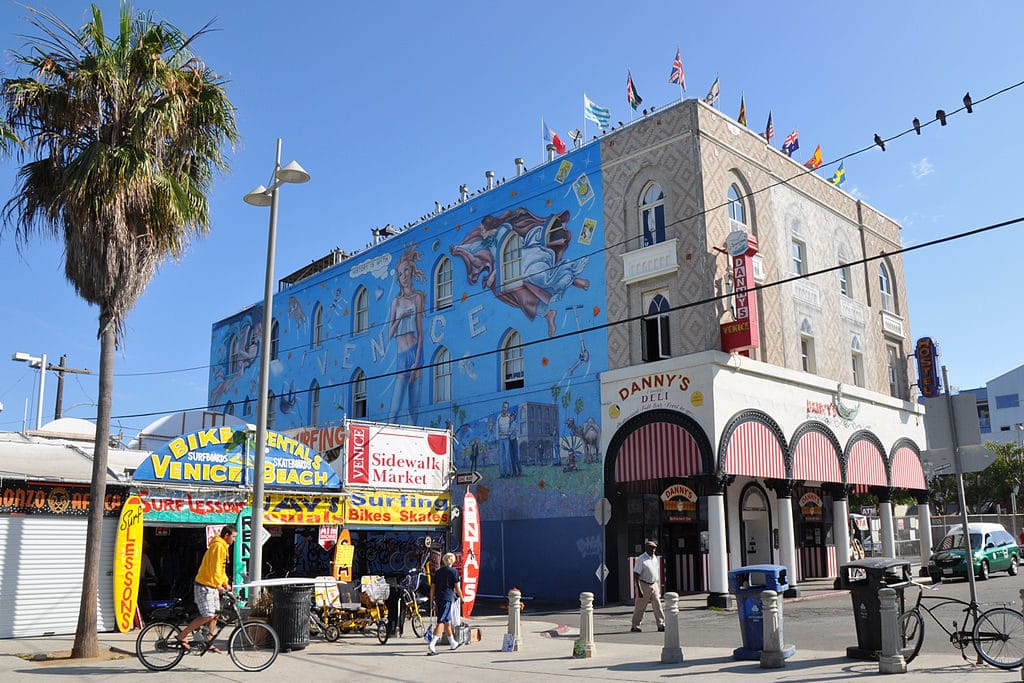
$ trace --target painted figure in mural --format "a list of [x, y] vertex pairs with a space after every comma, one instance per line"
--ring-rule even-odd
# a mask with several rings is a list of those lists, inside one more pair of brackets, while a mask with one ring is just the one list
[[599, 427], [593, 417], [588, 417], [586, 421], [581, 425], [577, 425], [574, 419], [570, 417], [566, 422], [566, 426], [573, 435], [578, 437], [582, 441], [584, 460], [587, 463], [596, 463], [599, 459], [599, 453], [598, 446], [600, 435]]
[[633, 614], [631, 632], [641, 632], [640, 624], [645, 613], [647, 604], [651, 603], [658, 631], [665, 631], [665, 618], [661, 602], [660, 585], [660, 564], [656, 555], [657, 541], [649, 538], [645, 543], [645, 552], [637, 557], [633, 575], [635, 594], [635, 605]]
[[[470, 471], [476, 471], [478, 462], [480, 447], [480, 439], [473, 439], [470, 449]], [[1024, 534], [1023, 530], [1021, 534]]]
[[290, 296], [288, 300], [288, 316], [295, 321], [296, 326], [302, 326], [308, 321], [301, 302], [296, 297]]
[[[556, 329], [556, 312], [551, 305], [562, 299], [570, 286], [588, 290], [590, 281], [581, 276], [589, 261], [587, 257], [576, 259], [564, 259], [565, 252], [572, 238], [567, 227], [570, 215], [568, 210], [542, 219], [523, 207], [503, 213], [500, 217], [485, 216], [479, 225], [471, 230], [460, 244], [450, 247], [450, 253], [463, 259], [469, 282], [474, 285], [482, 278], [482, 286], [492, 291], [496, 297], [509, 305], [520, 309], [531, 321], [540, 316], [547, 320], [548, 336], [554, 336]], [[513, 236], [519, 241], [519, 261], [517, 273], [499, 273], [497, 265], [502, 261], [502, 249]]]
[[294, 388], [294, 381], [290, 381], [288, 391], [282, 394], [278, 399], [281, 414], [287, 414], [291, 412], [298, 400]]
[[424, 291], [414, 288], [414, 280], [425, 280], [424, 275], [418, 264], [422, 254], [413, 247], [408, 247], [397, 262], [395, 271], [400, 290], [392, 302], [389, 318], [389, 338], [395, 338], [397, 346], [397, 371], [389, 418], [394, 423], [401, 410], [404, 402], [408, 406], [409, 423], [416, 424], [418, 416], [422, 356], [423, 334], [422, 322], [425, 305]]
[[509, 405], [506, 400], [502, 405], [502, 410], [496, 421], [499, 456], [499, 473], [501, 478], [509, 478], [515, 476], [521, 476], [522, 472], [519, 466], [518, 455], [513, 456], [516, 445], [516, 434], [515, 415], [509, 412]]

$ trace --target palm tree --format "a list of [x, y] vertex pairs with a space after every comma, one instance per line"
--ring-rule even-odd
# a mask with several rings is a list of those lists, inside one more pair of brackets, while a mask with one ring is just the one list
[[180, 258], [193, 237], [209, 231], [208, 193], [216, 173], [227, 170], [225, 147], [238, 140], [233, 107], [227, 97], [224, 82], [190, 51], [193, 43], [209, 26], [190, 36], [147, 13], [137, 13], [123, 1], [116, 36], [105, 35], [101, 11], [93, 4], [91, 18], [81, 29], [73, 29], [52, 13], [30, 8], [29, 22], [40, 34], [30, 38], [26, 50], [13, 55], [14, 66], [28, 75], [2, 80], [0, 92], [6, 130], [22, 140], [16, 190], [3, 209], [4, 226], [14, 226], [17, 241], [23, 242], [38, 234], [65, 242], [65, 276], [85, 302], [98, 306], [100, 347], [99, 394], [81, 604], [72, 657], [97, 656], [96, 607], [112, 396], [114, 353], [124, 334], [125, 319], [162, 261], [169, 256]]

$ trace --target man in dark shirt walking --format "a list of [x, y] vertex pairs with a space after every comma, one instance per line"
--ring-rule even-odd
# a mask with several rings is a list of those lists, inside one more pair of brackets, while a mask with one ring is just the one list
[[430, 598], [433, 604], [437, 618], [437, 622], [432, 632], [427, 631], [428, 655], [436, 655], [436, 643], [443, 631], [447, 637], [452, 651], [456, 650], [459, 644], [454, 634], [451, 622], [454, 610], [458, 609], [455, 604], [456, 599], [462, 600], [461, 581], [459, 574], [453, 567], [455, 560], [455, 555], [449, 552], [444, 555], [442, 559], [443, 566], [433, 574], [430, 590]]

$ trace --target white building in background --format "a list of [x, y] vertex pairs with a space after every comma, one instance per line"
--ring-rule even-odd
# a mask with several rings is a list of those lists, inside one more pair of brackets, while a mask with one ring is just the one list
[[978, 414], [983, 441], [992, 441], [1000, 443], [1024, 443], [1024, 377], [1024, 364], [986, 382], [986, 386], [973, 389], [964, 389], [960, 392], [972, 392], [976, 394]]

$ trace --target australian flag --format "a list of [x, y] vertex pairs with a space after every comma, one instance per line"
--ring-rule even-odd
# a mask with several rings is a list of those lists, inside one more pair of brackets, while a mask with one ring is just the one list
[[784, 141], [782, 147], [782, 151], [788, 155], [786, 156], [792, 156], [793, 153], [799, 149], [798, 134], [798, 130], [794, 130]]

